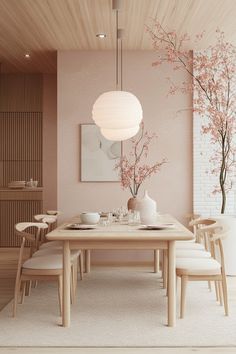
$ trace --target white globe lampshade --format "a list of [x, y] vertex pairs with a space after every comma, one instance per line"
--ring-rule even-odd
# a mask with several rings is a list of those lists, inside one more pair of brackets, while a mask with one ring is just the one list
[[142, 108], [140, 103], [136, 96], [129, 92], [121, 91], [112, 91], [101, 94], [95, 102], [93, 107], [92, 114], [93, 119], [96, 125], [100, 127], [102, 133], [107, 139], [117, 141], [125, 140], [130, 138], [135, 135], [139, 129], [139, 125], [142, 119]]
[[103, 136], [107, 139], [113, 141], [121, 141], [129, 139], [136, 135], [138, 132], [140, 128], [138, 124], [137, 126], [131, 128], [123, 129], [110, 129], [100, 128], [100, 130]]

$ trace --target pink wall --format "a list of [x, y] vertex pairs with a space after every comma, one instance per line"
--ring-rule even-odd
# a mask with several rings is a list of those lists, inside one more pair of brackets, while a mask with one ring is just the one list
[[[170, 76], [174, 80], [186, 80], [185, 75], [172, 71], [170, 67], [164, 66], [160, 69], [153, 68], [151, 65], [155, 58], [155, 53], [148, 51], [130, 51], [124, 53], [124, 67], [123, 72], [124, 90], [131, 91], [139, 98], [143, 108], [145, 126], [150, 131], [156, 132], [159, 138], [150, 155], [152, 161], [166, 157], [169, 162], [162, 168], [162, 172], [148, 180], [144, 187], [149, 191], [150, 196], [157, 201], [158, 211], [171, 214], [184, 222], [184, 214], [192, 211], [192, 115], [188, 109], [191, 105], [191, 97], [182, 95], [167, 97], [168, 87], [166, 77]], [[114, 52], [106, 51], [59, 51], [58, 56], [58, 208], [64, 212], [64, 219], [83, 211], [94, 210], [110, 210], [121, 205], [125, 205], [129, 196], [128, 191], [123, 191], [118, 183], [80, 183], [79, 178], [79, 144], [79, 123], [92, 123], [91, 114], [92, 106], [98, 95], [115, 87], [115, 61]], [[133, 256], [143, 260], [148, 255], [134, 252], [122, 254], [122, 258], [130, 260]], [[121, 254], [110, 254], [102, 252], [96, 255], [96, 259], [120, 258]], [[182, 113], [176, 118], [176, 111], [183, 109]]]
[[53, 210], [57, 209], [57, 76], [54, 74], [44, 74], [43, 77], [43, 175], [44, 197], [43, 207], [45, 211], [48, 210]]

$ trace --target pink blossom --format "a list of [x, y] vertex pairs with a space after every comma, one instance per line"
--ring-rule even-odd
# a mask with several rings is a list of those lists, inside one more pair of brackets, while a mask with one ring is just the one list
[[[205, 51], [195, 52], [193, 56], [192, 50], [186, 50], [190, 40], [189, 34], [184, 34], [178, 37], [175, 31], [168, 31], [156, 20], [154, 20], [154, 26], [146, 28], [153, 42], [153, 47], [156, 52], [165, 51], [165, 56], [158, 60], [155, 65], [160, 66], [163, 62], [167, 62], [172, 65], [174, 70], [183, 70], [190, 76], [191, 82], [182, 82], [178, 84], [174, 83], [168, 77], [169, 85], [169, 95], [173, 95], [178, 91], [184, 94], [195, 92], [193, 101], [194, 107], [193, 111], [197, 113], [203, 118], [208, 117], [208, 122], [202, 124], [202, 134], [208, 134], [211, 138], [211, 143], [215, 146], [215, 151], [210, 161], [213, 165], [212, 173], [219, 175], [219, 186], [214, 187], [213, 193], [222, 192], [222, 206], [221, 211], [224, 212], [225, 204], [225, 194], [232, 186], [232, 175], [233, 169], [236, 165], [235, 156], [236, 146], [233, 137], [236, 133], [236, 48], [230, 43], [225, 40], [224, 32], [219, 29], [216, 30], [216, 44], [209, 46]], [[196, 35], [195, 41], [199, 41], [204, 37], [204, 32]]]
[[131, 150], [128, 154], [129, 158], [125, 155], [121, 157], [121, 158], [116, 165], [115, 168], [119, 170], [121, 184], [124, 189], [128, 188], [133, 196], [136, 196], [141, 185], [144, 181], [152, 175], [157, 173], [161, 168], [164, 163], [166, 163], [166, 159], [162, 159], [162, 162], [157, 162], [152, 165], [148, 165], [147, 163], [143, 162], [148, 157], [149, 147], [152, 140], [157, 138], [157, 135], [154, 133], [150, 134], [146, 131], [144, 131], [144, 125], [142, 122], [140, 133], [137, 137], [131, 139], [132, 146]]

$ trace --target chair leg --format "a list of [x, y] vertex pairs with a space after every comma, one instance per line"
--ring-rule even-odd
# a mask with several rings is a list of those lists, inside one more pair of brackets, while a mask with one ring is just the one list
[[219, 297], [220, 305], [223, 306], [222, 295], [222, 285], [221, 281], [216, 282], [218, 283], [218, 289]]
[[158, 250], [154, 250], [154, 273], [158, 273], [160, 269], [159, 268], [159, 250], [157, 249]]
[[30, 279], [28, 282], [27, 280], [26, 286], [26, 290], [25, 294], [26, 296], [30, 296], [31, 292], [32, 282]]
[[21, 299], [21, 304], [23, 304], [25, 299], [26, 284], [26, 282], [25, 280], [22, 284], [22, 288]]
[[186, 295], [186, 291], [188, 278], [187, 276], [182, 276], [181, 279], [181, 288], [180, 305], [180, 318], [182, 319], [184, 318], [185, 310]]
[[74, 302], [76, 298], [77, 287], [78, 281], [78, 258], [77, 258], [72, 266], [74, 270], [73, 271], [74, 281], [73, 285], [74, 297]]
[[214, 281], [215, 288], [216, 300], [217, 301], [219, 301], [219, 297], [218, 286], [217, 281]]
[[59, 306], [60, 316], [62, 316], [62, 286], [63, 288], [62, 279], [62, 275], [59, 275], [58, 278], [58, 294]]
[[72, 264], [71, 268], [71, 272], [70, 285], [70, 292], [71, 304], [74, 304], [74, 268]]
[[224, 303], [225, 315], [227, 316], [229, 315], [228, 302], [227, 286], [226, 280], [226, 276], [224, 275], [222, 275], [222, 283], [223, 297]]
[[163, 252], [163, 288], [166, 289], [167, 287], [167, 283], [168, 271], [167, 266], [168, 268], [167, 257], [167, 253], [165, 249]]
[[79, 261], [80, 275], [80, 279], [83, 280], [83, 271], [84, 273], [83, 264], [84, 260], [83, 259], [83, 253], [82, 250], [79, 256]]
[[21, 278], [17, 276], [16, 278], [15, 287], [14, 294], [13, 311], [13, 317], [16, 317], [17, 307], [18, 301], [18, 297], [21, 285]]
[[208, 287], [209, 291], [212, 291], [211, 282], [212, 281], [208, 281]]

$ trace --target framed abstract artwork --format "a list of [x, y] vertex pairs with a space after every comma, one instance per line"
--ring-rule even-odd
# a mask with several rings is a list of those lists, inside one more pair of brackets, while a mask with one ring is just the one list
[[117, 162], [121, 156], [122, 152], [122, 143], [115, 141], [110, 141], [104, 138], [100, 132], [100, 129], [96, 125], [92, 124], [80, 124], [80, 150], [81, 154], [80, 175], [80, 180], [84, 182], [118, 182], [119, 180], [118, 171], [114, 169]]

